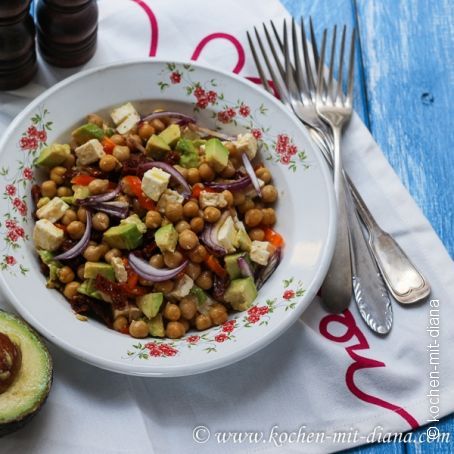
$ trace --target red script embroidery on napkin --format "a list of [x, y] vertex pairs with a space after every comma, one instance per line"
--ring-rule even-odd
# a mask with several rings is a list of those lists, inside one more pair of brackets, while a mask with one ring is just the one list
[[[385, 363], [361, 356], [355, 350], [366, 350], [370, 348], [367, 340], [364, 334], [356, 324], [354, 317], [348, 309], [341, 314], [331, 314], [324, 317], [321, 321], [319, 327], [320, 332], [325, 338], [338, 343], [344, 343], [355, 337], [358, 341], [358, 343], [345, 348], [350, 357], [355, 361], [349, 366], [346, 373], [346, 383], [348, 388], [356, 397], [365, 402], [393, 411], [403, 418], [408, 423], [412, 429], [418, 428], [419, 424], [416, 419], [403, 408], [371, 395], [364, 392], [357, 387], [354, 380], [354, 376], [355, 372], [362, 369], [380, 367], [386, 367]], [[331, 323], [339, 323], [344, 325], [348, 329], [343, 335], [337, 335], [330, 333], [328, 328]]]
[[209, 35], [202, 39], [196, 48], [191, 58], [192, 61], [197, 61], [202, 51], [207, 44], [211, 41], [217, 39], [225, 39], [229, 41], [233, 44], [236, 49], [238, 54], [238, 58], [237, 63], [233, 70], [234, 73], [238, 74], [244, 66], [245, 62], [245, 52], [243, 48], [241, 43], [233, 35], [225, 33], [218, 32]]
[[149, 20], [151, 28], [151, 40], [150, 45], [149, 56], [152, 57], [156, 56], [158, 43], [158, 23], [155, 15], [150, 7], [142, 0], [131, 0], [137, 4], [143, 9], [147, 16]]

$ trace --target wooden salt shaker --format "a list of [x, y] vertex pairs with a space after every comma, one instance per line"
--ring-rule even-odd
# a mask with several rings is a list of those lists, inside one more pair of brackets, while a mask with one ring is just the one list
[[35, 29], [33, 20], [29, 13], [30, 0], [0, 0], [0, 90], [10, 90], [18, 88], [29, 82], [36, 72], [37, 68], [35, 45]]
[[36, 10], [36, 18], [38, 42], [41, 55], [50, 64], [61, 67], [70, 67], [82, 65], [92, 58], [95, 52], [97, 39], [98, 7], [96, 0], [39, 0]]

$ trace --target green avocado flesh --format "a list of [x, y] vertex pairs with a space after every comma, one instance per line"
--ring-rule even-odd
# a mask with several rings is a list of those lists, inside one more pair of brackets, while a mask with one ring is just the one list
[[0, 437], [21, 428], [41, 407], [44, 403], [50, 390], [52, 379], [52, 360], [47, 348], [36, 332], [23, 321], [13, 315], [0, 310], [0, 332], [4, 334], [20, 349], [22, 358], [20, 368], [13, 382], [0, 396]]

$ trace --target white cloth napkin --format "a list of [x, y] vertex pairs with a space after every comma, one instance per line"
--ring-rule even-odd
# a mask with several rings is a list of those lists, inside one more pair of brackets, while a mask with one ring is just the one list
[[[454, 330], [450, 330], [450, 321], [454, 320], [454, 307], [449, 304], [454, 290], [453, 264], [442, 244], [387, 162], [365, 126], [354, 116], [344, 138], [345, 165], [377, 219], [399, 242], [433, 285], [432, 298], [439, 300], [439, 383], [430, 383], [429, 344], [435, 342], [426, 329], [430, 322], [429, 304], [406, 308], [394, 303], [395, 324], [389, 336], [380, 339], [367, 329], [355, 307], [323, 329], [328, 317], [316, 299], [299, 321], [269, 347], [232, 366], [193, 377], [157, 379], [132, 378], [96, 369], [71, 357], [51, 346], [55, 364], [54, 386], [47, 403], [38, 417], [25, 429], [1, 440], [1, 453], [67, 454], [124, 453], [142, 454], [261, 452], [325, 452], [371, 441], [372, 434], [406, 431], [431, 419], [429, 393], [440, 395], [432, 409], [438, 419], [454, 410], [454, 393], [450, 383], [454, 376]], [[278, 0], [219, 0], [212, 2], [201, 0], [182, 1], [174, 0], [101, 0], [100, 5], [99, 43], [96, 55], [87, 67], [151, 55], [166, 59], [190, 59], [201, 40], [212, 33], [228, 33], [237, 38], [246, 52], [245, 64], [239, 73], [244, 76], [257, 76], [244, 31], [270, 18], [280, 19], [288, 15]], [[77, 70], [63, 70], [41, 65], [34, 83], [16, 91], [0, 94], [0, 127], [3, 131], [19, 111], [43, 90]], [[236, 48], [224, 38], [209, 42], [198, 58], [216, 67], [231, 70], [238, 64]], [[242, 443], [228, 432], [262, 432], [265, 440], [245, 435]], [[335, 432], [347, 431], [342, 443], [334, 443]], [[0, 307], [12, 309], [4, 300]], [[159, 30], [150, 28], [155, 20]], [[207, 427], [195, 432], [196, 425]]]

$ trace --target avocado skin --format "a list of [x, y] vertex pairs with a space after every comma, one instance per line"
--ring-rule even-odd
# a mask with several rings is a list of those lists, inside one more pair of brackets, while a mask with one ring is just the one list
[[[0, 438], [21, 429], [37, 415], [43, 407], [47, 400], [53, 381], [53, 363], [52, 358], [47, 348], [39, 334], [29, 325], [25, 321], [14, 315], [0, 309], [0, 328], [2, 319], [13, 320], [26, 330], [32, 334], [37, 345], [38, 345], [45, 351], [48, 362], [48, 368], [49, 374], [46, 388], [40, 400], [36, 403], [34, 408], [28, 413], [23, 414], [16, 419], [7, 423], [0, 424]], [[14, 387], [14, 381], [12, 385]]]

